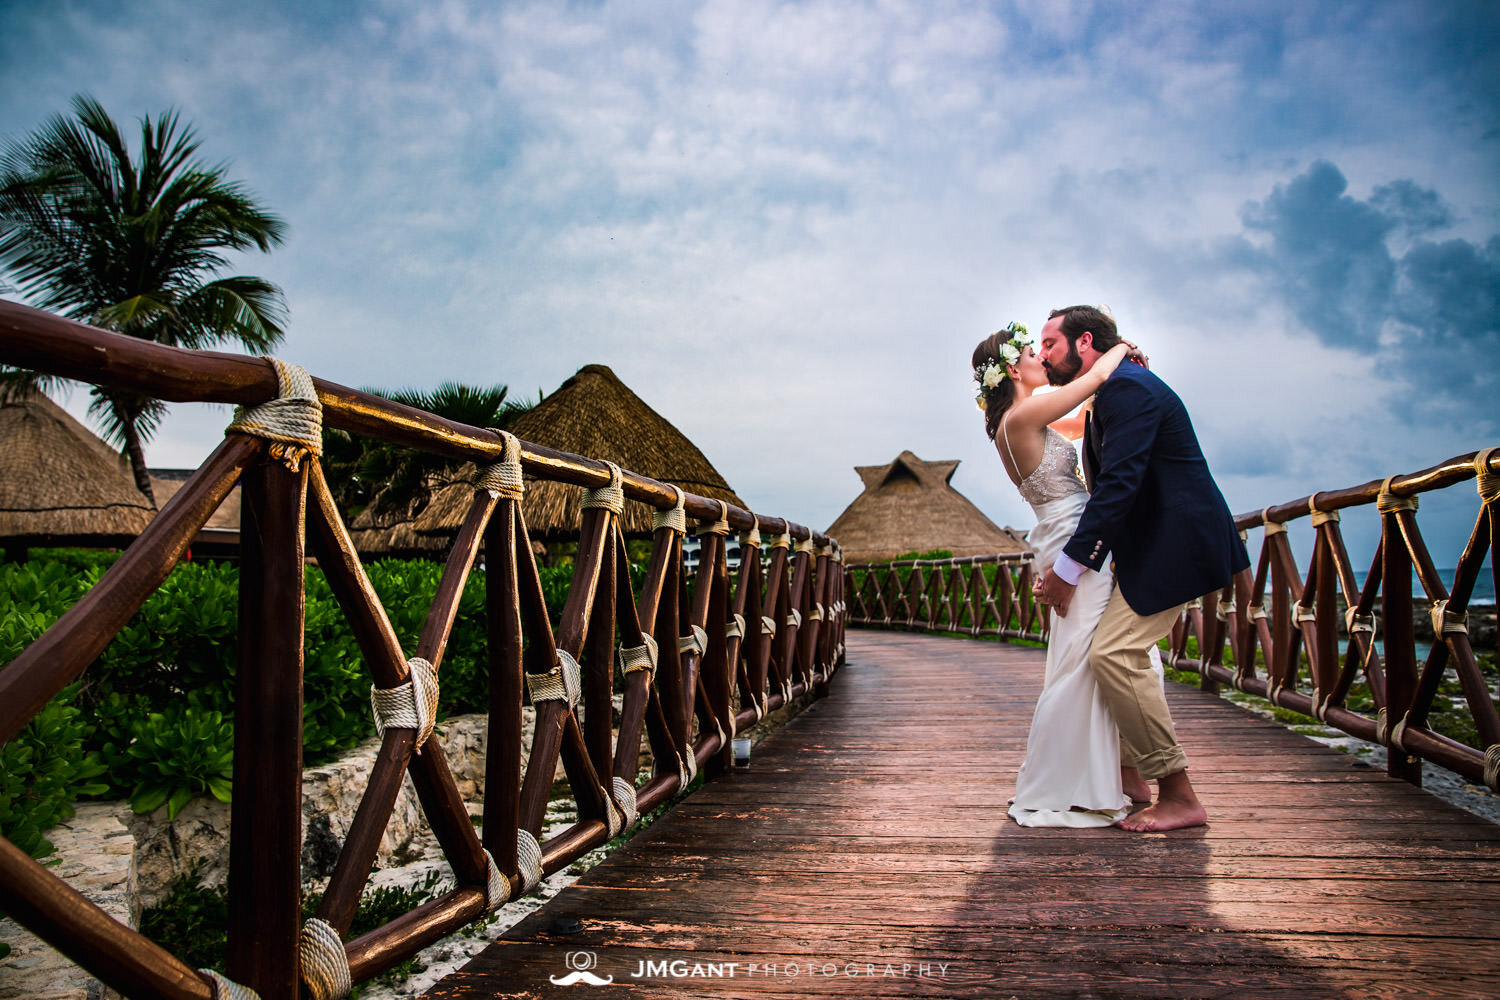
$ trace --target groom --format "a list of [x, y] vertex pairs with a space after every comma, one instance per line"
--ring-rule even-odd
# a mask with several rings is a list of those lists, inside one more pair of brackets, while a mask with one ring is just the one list
[[[1121, 364], [1096, 393], [1093, 410], [1085, 425], [1083, 465], [1091, 496], [1072, 537], [1038, 586], [1038, 596], [1065, 616], [1080, 574], [1112, 562], [1117, 582], [1090, 647], [1090, 663], [1121, 734], [1123, 762], [1138, 771], [1136, 799], [1150, 795], [1145, 780], [1158, 781], [1157, 802], [1116, 824], [1128, 830], [1155, 831], [1202, 825], [1208, 818], [1191, 785], [1159, 679], [1151, 667], [1148, 651], [1167, 635], [1186, 602], [1228, 585], [1233, 575], [1250, 565], [1225, 501], [1212, 478], [1181, 400], [1162, 380], [1138, 364]], [[1095, 307], [1075, 306], [1054, 311], [1040, 333], [1038, 353], [1053, 385], [1064, 385], [1086, 371], [1119, 340], [1114, 320]]]

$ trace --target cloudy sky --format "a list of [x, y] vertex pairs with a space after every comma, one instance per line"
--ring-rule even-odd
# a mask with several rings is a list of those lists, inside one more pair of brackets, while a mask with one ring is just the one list
[[[697, 443], [752, 508], [825, 529], [861, 488], [852, 466], [885, 463], [907, 448], [925, 459], [962, 459], [953, 483], [999, 523], [1031, 524], [984, 436], [966, 362], [976, 341], [1013, 318], [1038, 328], [1052, 306], [1105, 302], [1188, 404], [1213, 469], [1236, 513], [1425, 466], [1500, 441], [1500, 7], [1486, 1], [1088, 3], [1084, 0], [759, 2], [215, 2], [211, 0], [10, 0], [0, 5], [0, 134], [20, 138], [87, 91], [123, 123], [173, 107], [197, 128], [205, 159], [222, 163], [290, 226], [285, 246], [235, 263], [282, 286], [292, 319], [280, 356], [347, 386], [432, 388], [446, 379], [548, 392], [583, 364], [602, 362]], [[147, 453], [154, 466], [195, 466], [218, 439], [228, 411], [179, 405]], [[1454, 562], [1478, 504], [1471, 486], [1424, 505], [1422, 519], [1441, 566]], [[1352, 549], [1371, 535], [1347, 519]]]

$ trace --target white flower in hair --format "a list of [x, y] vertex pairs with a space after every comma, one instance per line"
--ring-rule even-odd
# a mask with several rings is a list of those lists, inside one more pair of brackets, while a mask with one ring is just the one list
[[1032, 343], [1027, 329], [1023, 324], [1012, 322], [1000, 332], [1012, 334], [1010, 338], [998, 347], [999, 359], [987, 362], [974, 368], [974, 378], [981, 388], [976, 400], [981, 410], [986, 408], [985, 394], [1010, 376], [1006, 366], [1013, 366], [1018, 362], [1024, 349]]

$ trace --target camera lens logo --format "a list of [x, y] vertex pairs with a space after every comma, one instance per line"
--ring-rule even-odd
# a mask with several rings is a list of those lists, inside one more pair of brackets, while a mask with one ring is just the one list
[[572, 951], [565, 956], [565, 964], [572, 971], [561, 977], [549, 976], [550, 982], [555, 985], [570, 986], [581, 982], [591, 985], [610, 985], [613, 981], [613, 976], [601, 977], [592, 972], [598, 965], [597, 955], [590, 951]]

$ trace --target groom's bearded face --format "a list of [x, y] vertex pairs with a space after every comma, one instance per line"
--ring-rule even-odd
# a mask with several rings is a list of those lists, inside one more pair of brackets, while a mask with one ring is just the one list
[[1066, 357], [1055, 363], [1043, 362], [1049, 383], [1054, 386], [1061, 386], [1070, 383], [1079, 373], [1082, 367], [1082, 360], [1077, 351], [1076, 343], [1068, 340], [1068, 352]]

